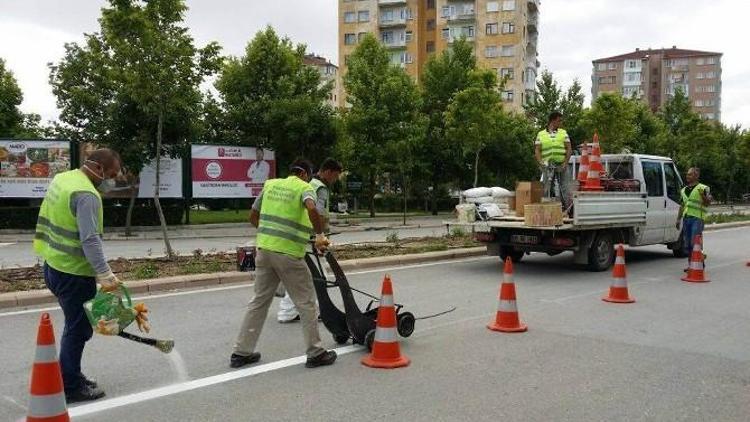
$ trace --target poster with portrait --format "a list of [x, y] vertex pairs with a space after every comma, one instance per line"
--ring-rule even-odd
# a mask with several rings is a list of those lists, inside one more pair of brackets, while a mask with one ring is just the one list
[[43, 198], [52, 179], [55, 175], [70, 169], [70, 142], [62, 140], [0, 140], [0, 197], [13, 198]]
[[204, 145], [191, 145], [192, 190], [194, 198], [249, 198], [256, 197], [260, 192], [266, 180], [276, 177], [275, 170], [276, 165], [274, 152], [270, 150], [250, 147]]

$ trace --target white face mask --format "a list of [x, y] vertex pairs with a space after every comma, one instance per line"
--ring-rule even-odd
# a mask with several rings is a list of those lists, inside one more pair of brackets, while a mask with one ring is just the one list
[[[104, 178], [104, 172], [102, 168], [102, 174], [100, 175], [95, 173], [93, 169], [88, 166], [88, 162], [93, 162], [89, 161], [83, 165], [96, 177], [102, 179], [96, 187], [97, 190], [102, 193], [106, 193], [112, 191], [116, 186], [116, 182], [114, 179]], [[99, 163], [94, 163], [101, 167], [102, 167]]]

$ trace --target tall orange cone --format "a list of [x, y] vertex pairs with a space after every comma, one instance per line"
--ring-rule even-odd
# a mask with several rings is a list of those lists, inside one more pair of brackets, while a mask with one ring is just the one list
[[601, 156], [598, 133], [594, 133], [593, 140], [592, 151], [589, 160], [589, 168], [587, 181], [582, 190], [587, 191], [599, 191], [604, 190], [600, 182], [601, 174], [605, 171], [601, 163]]
[[401, 354], [397, 336], [397, 320], [392, 283], [389, 275], [386, 275], [383, 281], [381, 297], [377, 315], [377, 322], [374, 340], [371, 353], [364, 357], [361, 362], [366, 366], [376, 368], [387, 368], [389, 369], [408, 366], [410, 362], [409, 358]]
[[528, 327], [520, 322], [517, 308], [515, 286], [513, 279], [513, 266], [510, 256], [505, 260], [504, 273], [504, 277], [501, 285], [498, 304], [495, 321], [487, 325], [490, 330], [502, 332], [526, 332]]
[[632, 303], [636, 300], [630, 296], [628, 291], [627, 282], [624, 246], [618, 243], [615, 263], [613, 271], [613, 279], [608, 296], [603, 297], [601, 300], [614, 303]]
[[589, 165], [590, 161], [589, 160], [589, 155], [588, 146], [585, 142], [582, 146], [582, 154], [577, 179], [581, 188], [585, 184], [588, 178]]
[[704, 256], [702, 250], [702, 235], [695, 235], [693, 243], [693, 249], [690, 258], [688, 271], [686, 275], [680, 279], [687, 282], [709, 282], [710, 280], [706, 278], [704, 267]]
[[48, 313], [42, 313], [38, 330], [35, 358], [31, 375], [30, 400], [27, 422], [66, 422], [70, 420], [67, 410], [61, 371], [57, 356], [53, 326]]

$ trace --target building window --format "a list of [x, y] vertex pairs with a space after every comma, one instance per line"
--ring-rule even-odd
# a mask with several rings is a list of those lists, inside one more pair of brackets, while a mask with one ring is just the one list
[[450, 29], [446, 28], [441, 31], [441, 35], [443, 39], [449, 39], [450, 37]]
[[436, 28], [436, 24], [435, 19], [430, 19], [426, 21], [426, 27], [427, 31], [434, 31]]
[[355, 12], [345, 12], [344, 15], [344, 22], [347, 23], [352, 23], [356, 22], [356, 16]]
[[515, 32], [515, 24], [512, 22], [503, 22], [502, 31], [503, 34], [511, 34]]
[[455, 6], [445, 6], [442, 8], [441, 15], [443, 18], [447, 18], [454, 14], [455, 14]]
[[503, 57], [512, 57], [514, 54], [514, 46], [510, 45], [508, 46], [502, 46], [501, 55]]
[[463, 27], [463, 34], [466, 35], [467, 38], [473, 38], [475, 35], [473, 26]]
[[498, 23], [487, 23], [486, 26], [486, 34], [489, 35], [494, 35], [498, 34]]
[[405, 42], [411, 42], [413, 38], [413, 32], [411, 31], [406, 31], [405, 34]]
[[493, 58], [497, 57], [497, 46], [491, 45], [493, 46], [486, 46], [485, 49], [485, 57], [489, 58]]
[[394, 42], [394, 35], [393, 31], [384, 31], [386, 32], [382, 32], [381, 37], [382, 42], [385, 44], [393, 44]]
[[597, 66], [597, 71], [606, 71], [607, 69], [607, 64], [605, 63], [598, 63]]
[[704, 101], [702, 100], [696, 100], [695, 102], [695, 106], [698, 107], [703, 107], [704, 105]]
[[427, 0], [426, 3], [426, 8], [429, 10], [435, 9], [435, 0]]
[[715, 71], [711, 71], [706, 73], [706, 78], [709, 79], [715, 79], [716, 77], [716, 73]]
[[711, 120], [715, 119], [715, 114], [713, 113], [706, 113], [704, 116], [706, 119]]
[[393, 9], [387, 9], [383, 10], [380, 16], [380, 21], [384, 23], [392, 22], [394, 19]]
[[433, 41], [427, 41], [426, 44], [426, 51], [427, 53], [431, 53], [435, 52], [435, 42]]
[[627, 60], [625, 63], [626, 68], [631, 69], [635, 69], [641, 67], [639, 66], [638, 65], [638, 61], [636, 60]]
[[610, 70], [616, 70], [617, 68], [617, 63], [607, 63], [607, 69]]
[[512, 68], [501, 68], [500, 71], [500, 77], [502, 78], [506, 78], [506, 77], [510, 80], [514, 80], [514, 69]]
[[598, 83], [601, 85], [611, 84], [615, 84], [616, 82], [616, 77], [614, 76], [602, 76], [598, 78]]
[[699, 73], [696, 73], [696, 79], [703, 79], [705, 78], [705, 74], [701, 72], [697, 72]]
[[513, 102], [514, 98], [514, 92], [511, 90], [507, 90], [509, 91], [503, 91], [501, 95], [502, 97], [503, 102]]
[[358, 21], [361, 22], [369, 22], [369, 10], [365, 10], [363, 11], [359, 11], [358, 14]]
[[705, 59], [703, 58], [697, 58], [696, 61], [696, 65], [698, 65], [700, 66], [705, 64]]
[[356, 34], [352, 33], [346, 33], [345, 36], [344, 41], [345, 45], [352, 45], [356, 44], [357, 36]]
[[514, 11], [516, 7], [516, 1], [514, 0], [504, 0], [503, 3], [502, 10], [505, 11]]
[[706, 59], [706, 64], [708, 65], [712, 65], [716, 64], [716, 57], [709, 57], [707, 58]]
[[630, 82], [640, 82], [641, 78], [641, 73], [634, 72], [632, 73], [627, 73], [623, 76], [625, 76], [625, 81]]
[[412, 20], [413, 18], [412, 12], [411, 8], [403, 8], [405, 9], [401, 9], [400, 15], [402, 19], [408, 20]]
[[499, 10], [499, 2], [495, 1], [490, 1], [488, 2], [487, 3], [487, 12], [498, 12]]

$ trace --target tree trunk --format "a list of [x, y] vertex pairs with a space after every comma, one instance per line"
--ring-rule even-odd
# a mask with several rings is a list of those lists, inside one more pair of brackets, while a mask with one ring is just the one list
[[371, 173], [370, 178], [370, 193], [370, 200], [369, 207], [370, 217], [373, 218], [375, 217], [375, 187], [376, 189], [375, 175]]
[[166, 253], [169, 260], [174, 260], [175, 255], [168, 238], [167, 227], [162, 208], [159, 201], [160, 175], [160, 162], [162, 142], [163, 122], [163, 112], [160, 110], [158, 117], [157, 137], [156, 158], [156, 168], [154, 194], [154, 201], [159, 218], [165, 245]]
[[402, 182], [403, 204], [403, 225], [406, 226], [407, 222], [407, 183], [406, 176], [402, 169]]
[[131, 195], [128, 208], [126, 215], [126, 219], [125, 236], [127, 237], [132, 236], [132, 230], [131, 226], [132, 220], [132, 215], [138, 192], [138, 190], [131, 182]]
[[478, 183], [478, 166], [480, 154], [480, 150], [477, 150], [475, 154], [474, 167], [474, 178], [473, 187], [476, 188]]

